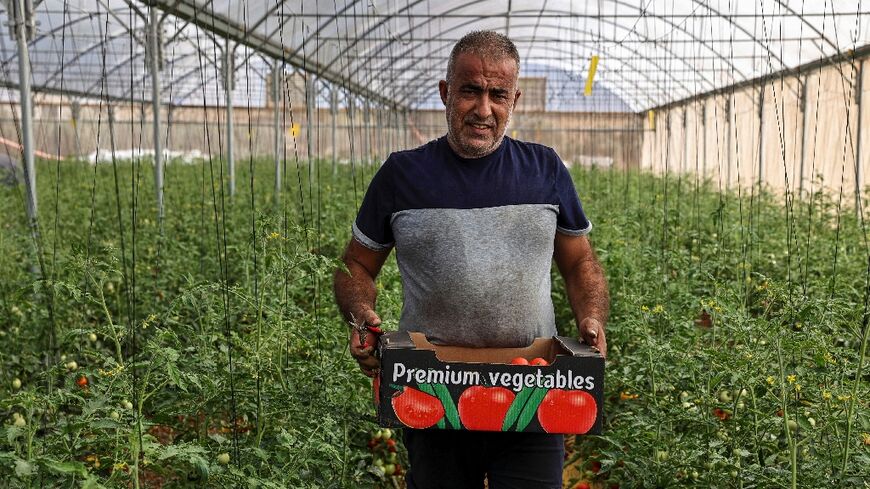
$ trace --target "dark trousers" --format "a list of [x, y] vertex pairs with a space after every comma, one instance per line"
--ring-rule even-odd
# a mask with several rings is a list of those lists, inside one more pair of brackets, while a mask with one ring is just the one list
[[459, 431], [443, 430], [422, 430], [404, 429], [404, 442], [409, 454], [410, 469], [406, 476], [407, 489], [482, 489], [485, 476], [491, 489], [560, 489], [562, 485], [562, 474], [564, 459], [564, 440], [562, 435], [534, 433]]

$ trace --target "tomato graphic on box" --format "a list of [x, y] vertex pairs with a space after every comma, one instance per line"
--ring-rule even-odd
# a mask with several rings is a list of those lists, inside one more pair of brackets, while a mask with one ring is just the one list
[[596, 422], [598, 409], [596, 401], [588, 392], [580, 390], [570, 390], [554, 389], [547, 392], [537, 410], [537, 416], [541, 426], [547, 433], [569, 433], [584, 434], [588, 432]]
[[493, 387], [473, 386], [466, 389], [460, 397], [458, 405], [459, 416], [464, 427], [469, 430], [492, 431], [501, 431], [507, 412], [515, 398], [515, 394], [506, 388], [500, 387]]
[[393, 397], [391, 402], [395, 413], [398, 419], [405, 425], [411, 428], [422, 429], [431, 427], [444, 417], [445, 411], [440, 400], [436, 397], [413, 388], [404, 386], [404, 390]]

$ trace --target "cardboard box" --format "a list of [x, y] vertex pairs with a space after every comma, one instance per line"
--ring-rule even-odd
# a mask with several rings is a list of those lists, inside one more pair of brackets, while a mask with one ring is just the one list
[[[573, 338], [564, 337], [538, 338], [527, 348], [473, 348], [432, 345], [422, 333], [390, 332], [381, 336], [378, 348], [381, 359], [381, 372], [374, 383], [379, 425], [386, 427], [408, 427], [422, 429], [460, 429], [490, 431], [511, 431], [577, 434], [597, 434], [601, 432], [603, 408], [604, 361], [599, 352]], [[542, 358], [549, 362], [548, 366], [512, 365], [511, 360], [518, 357], [527, 359]]]

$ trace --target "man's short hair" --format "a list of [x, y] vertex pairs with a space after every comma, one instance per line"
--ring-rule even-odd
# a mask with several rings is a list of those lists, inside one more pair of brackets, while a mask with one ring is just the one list
[[519, 73], [520, 59], [518, 51], [514, 43], [506, 36], [497, 32], [485, 30], [483, 31], [474, 31], [470, 32], [461, 38], [454, 46], [450, 54], [447, 71], [447, 81], [450, 82], [454, 73], [455, 61], [460, 54], [467, 53], [471, 53], [486, 59], [501, 60], [507, 58], [513, 59], [517, 67], [517, 74]]

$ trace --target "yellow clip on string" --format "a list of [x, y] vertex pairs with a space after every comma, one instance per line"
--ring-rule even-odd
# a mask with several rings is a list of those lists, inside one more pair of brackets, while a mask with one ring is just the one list
[[597, 70], [597, 66], [599, 61], [599, 56], [594, 54], [591, 58], [588, 75], [584, 91], [584, 96], [592, 96], [594, 78]]
[[648, 117], [650, 129], [653, 130], [655, 129], [655, 111], [651, 109], [651, 110], [648, 111]]
[[289, 131], [292, 137], [296, 137], [300, 134], [301, 130], [301, 126], [297, 123], [293, 123]]
[[517, 131], [516, 130], [512, 130], [511, 133], [511, 138], [516, 139], [517, 133]]

